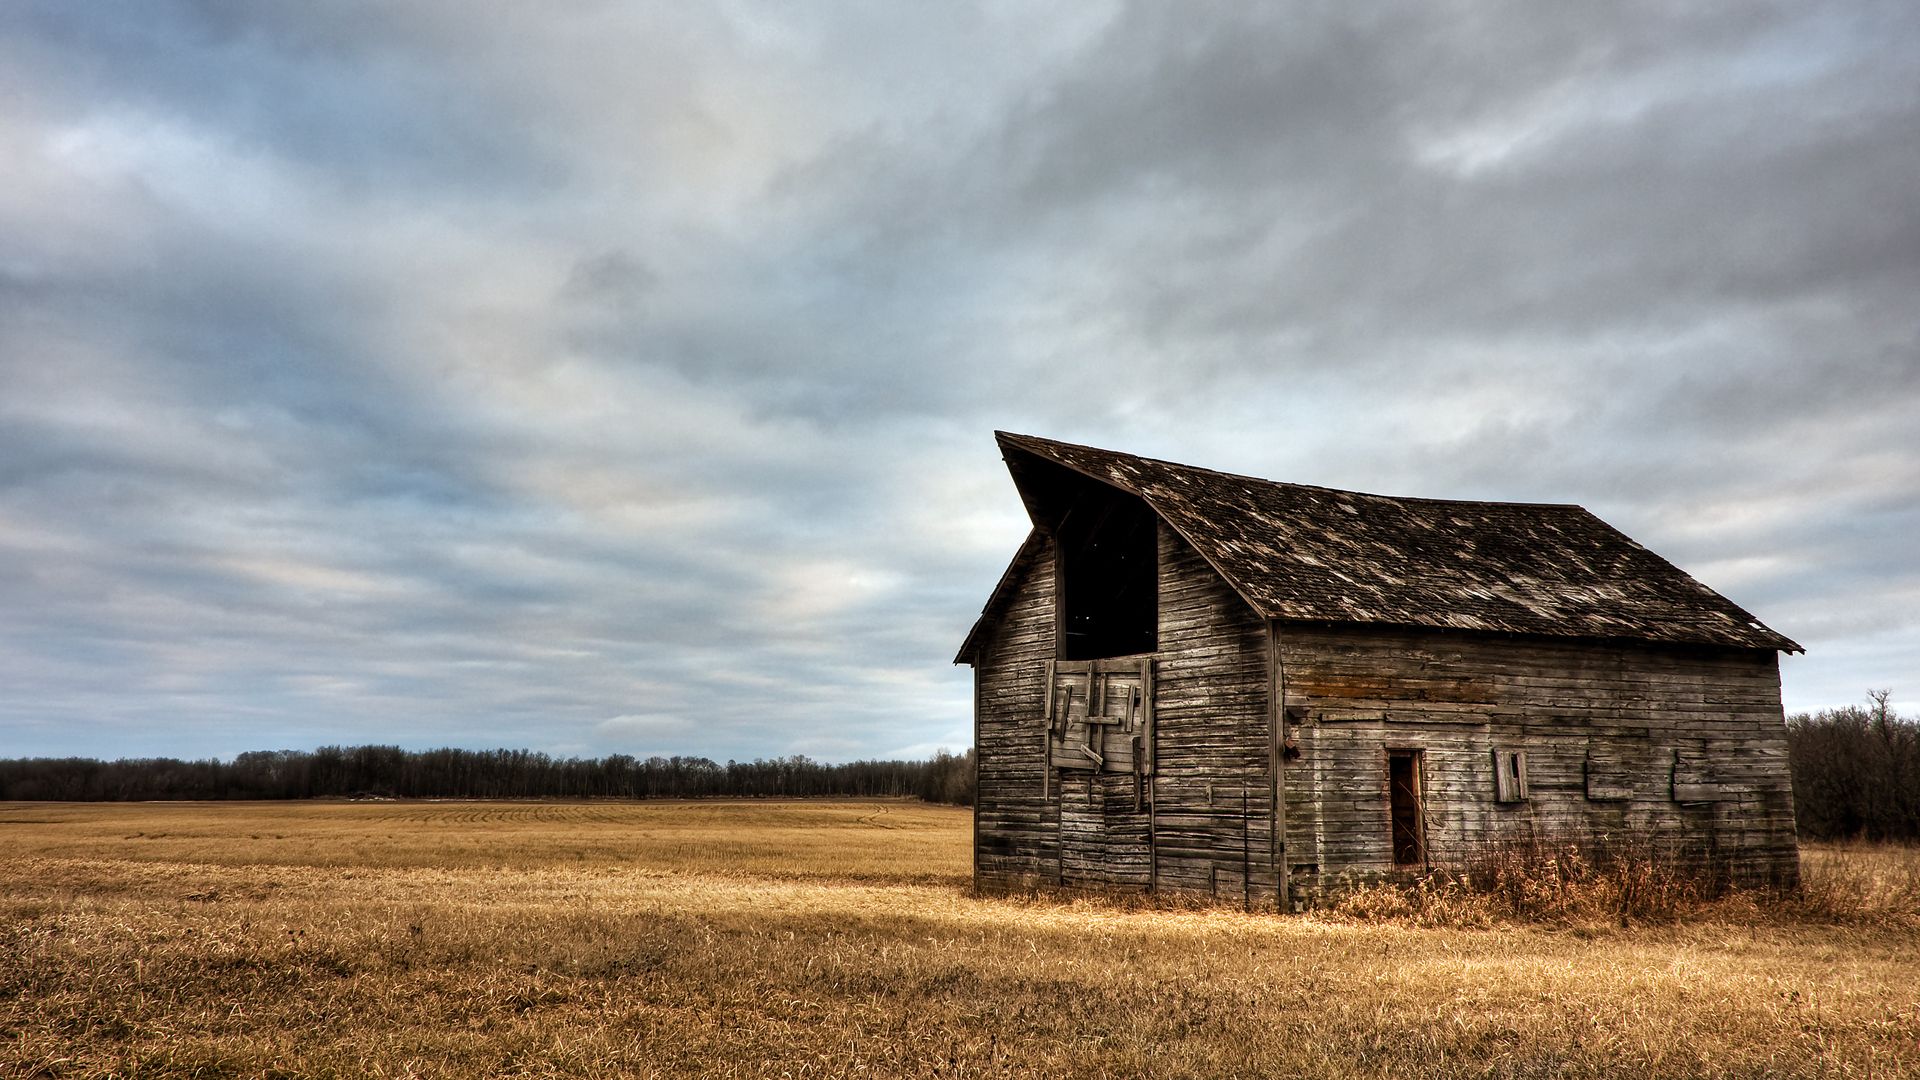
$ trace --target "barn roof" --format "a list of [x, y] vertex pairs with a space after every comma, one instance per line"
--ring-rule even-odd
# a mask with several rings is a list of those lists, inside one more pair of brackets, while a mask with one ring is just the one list
[[[1577, 505], [1486, 502], [1390, 497], [1252, 478], [1030, 436], [995, 432], [1011, 468], [1021, 454], [1037, 457], [1138, 496], [1218, 571], [1260, 617], [1277, 620], [1388, 625], [1799, 651], [1801, 646]], [[958, 659], [970, 660], [1037, 539], [1031, 535], [990, 600]]]

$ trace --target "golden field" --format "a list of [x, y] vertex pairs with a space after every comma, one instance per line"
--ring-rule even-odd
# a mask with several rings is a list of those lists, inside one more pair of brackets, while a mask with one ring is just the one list
[[904, 802], [0, 804], [0, 1077], [1321, 1076], [1920, 1076], [1920, 854], [1904, 849], [1810, 849], [1808, 899], [1779, 904], [1734, 898], [1656, 927], [1562, 920], [1553, 924], [1421, 925], [1432, 920], [1333, 913], [1286, 917], [1048, 897], [980, 898], [968, 889], [969, 812]]

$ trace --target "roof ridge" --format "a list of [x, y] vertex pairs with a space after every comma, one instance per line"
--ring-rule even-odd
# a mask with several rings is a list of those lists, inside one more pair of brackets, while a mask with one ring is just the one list
[[1132, 453], [1012, 432], [996, 430], [995, 436], [1025, 442], [1032, 442], [1127, 458], [1189, 472], [1206, 474], [1236, 481], [1249, 481], [1262, 484], [1401, 502], [1470, 506], [1507, 506], [1578, 510], [1591, 516], [1598, 517], [1581, 504], [1568, 502], [1461, 499], [1392, 495], [1268, 478], [1230, 472]]

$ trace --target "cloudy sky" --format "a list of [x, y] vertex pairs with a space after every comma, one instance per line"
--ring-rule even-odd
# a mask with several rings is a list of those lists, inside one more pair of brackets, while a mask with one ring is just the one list
[[1808, 647], [1782, 666], [1789, 710], [1855, 703], [1873, 686], [1920, 704], [1920, 8], [1909, 1], [1757, 4], [1113, 4], [51, 3], [0, 8], [0, 755], [203, 755], [366, 742], [646, 754], [894, 756], [968, 744], [969, 676], [951, 657], [1027, 525], [990, 436], [999, 427], [1279, 479], [1393, 494], [1581, 503]]

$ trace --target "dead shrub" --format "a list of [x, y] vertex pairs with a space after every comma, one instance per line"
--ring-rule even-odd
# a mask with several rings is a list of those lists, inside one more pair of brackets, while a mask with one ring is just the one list
[[1725, 868], [1695, 853], [1663, 852], [1648, 841], [1572, 840], [1527, 836], [1493, 843], [1476, 858], [1457, 868], [1439, 869], [1415, 876], [1383, 879], [1343, 894], [1333, 905], [1334, 913], [1360, 919], [1403, 919], [1430, 926], [1476, 926], [1502, 922], [1599, 923], [1667, 922], [1700, 912], [1709, 904], [1723, 901], [1734, 893]]

